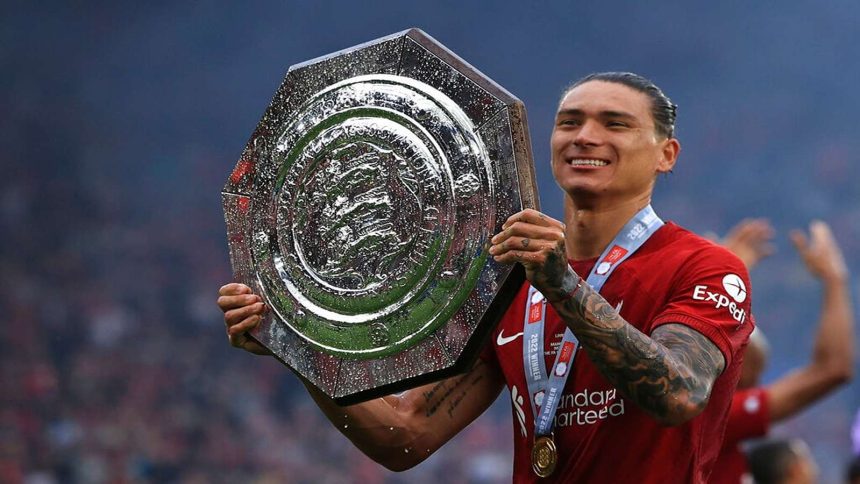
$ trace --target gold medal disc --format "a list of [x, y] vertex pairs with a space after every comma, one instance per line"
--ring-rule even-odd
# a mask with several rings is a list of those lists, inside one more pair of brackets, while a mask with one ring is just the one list
[[556, 467], [558, 455], [556, 446], [551, 436], [538, 436], [535, 440], [532, 452], [532, 467], [535, 474], [542, 478], [550, 476]]

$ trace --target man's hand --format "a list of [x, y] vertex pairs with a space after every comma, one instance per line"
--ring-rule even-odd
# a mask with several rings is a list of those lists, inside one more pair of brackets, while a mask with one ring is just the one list
[[496, 261], [506, 263], [520, 262], [525, 268], [527, 277], [532, 284], [551, 301], [563, 298], [574, 287], [567, 287], [572, 282], [575, 288], [578, 279], [569, 268], [565, 249], [564, 224], [535, 210], [527, 209], [509, 217], [502, 227], [502, 231], [491, 239], [490, 253]]
[[261, 298], [253, 293], [249, 287], [243, 284], [231, 283], [220, 287], [217, 304], [224, 313], [224, 319], [227, 329], [228, 340], [232, 346], [260, 355], [271, 355], [270, 351], [249, 337], [246, 333], [254, 328], [261, 322], [265, 307]]
[[809, 239], [801, 230], [796, 230], [791, 233], [791, 239], [810, 273], [825, 282], [841, 282], [847, 280], [848, 270], [842, 254], [829, 226], [824, 221], [816, 220], [810, 224], [810, 234]]
[[774, 249], [772, 242], [774, 235], [774, 230], [767, 219], [761, 218], [757, 219], [745, 219], [735, 225], [723, 239], [716, 242], [725, 247], [739, 257], [749, 271], [759, 262], [773, 253]]

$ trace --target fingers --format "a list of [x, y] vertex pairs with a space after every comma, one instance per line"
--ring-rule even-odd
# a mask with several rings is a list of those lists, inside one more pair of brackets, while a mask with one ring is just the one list
[[219, 289], [218, 305], [224, 313], [224, 320], [227, 327], [227, 336], [231, 345], [259, 355], [267, 355], [272, 354], [269, 350], [248, 336], [248, 332], [256, 328], [262, 322], [262, 316], [265, 311], [265, 306], [260, 296], [253, 294], [251, 288], [241, 283], [229, 283]]
[[232, 335], [228, 333], [228, 340], [232, 346], [243, 349], [249, 352], [260, 355], [270, 355], [271, 353], [269, 350], [251, 338], [244, 332], [238, 334]]
[[811, 245], [816, 246], [830, 247], [835, 245], [834, 237], [828, 224], [820, 220], [815, 220], [810, 223], [810, 236], [812, 241]]
[[254, 315], [262, 315], [265, 309], [264, 303], [260, 302], [248, 305], [245, 305], [225, 311], [224, 321], [229, 328], [238, 324]]
[[230, 283], [223, 286], [219, 289], [219, 295], [223, 296], [227, 296], [243, 294], [251, 294], [252, 292], [251, 288], [246, 285], [239, 283]]
[[530, 209], [525, 209], [509, 217], [501, 228], [506, 229], [518, 222], [523, 223], [546, 227], [553, 227], [564, 230], [564, 224], [536, 210]]
[[789, 235], [791, 241], [799, 253], [804, 254], [808, 251], [808, 240], [804, 232], [800, 230], [792, 230]]
[[261, 316], [255, 314], [244, 319], [234, 325], [228, 326], [227, 330], [227, 334], [231, 336], [241, 335], [254, 329], [259, 325], [262, 320]]
[[243, 295], [220, 296], [216, 302], [221, 309], [225, 313], [230, 310], [247, 306], [257, 303], [261, 303], [262, 299], [258, 296], [253, 294], [241, 294]]
[[810, 223], [808, 237], [803, 231], [795, 230], [791, 232], [791, 239], [808, 270], [814, 275], [826, 281], [841, 282], [847, 277], [848, 270], [840, 249], [830, 228], [824, 221], [815, 220]]
[[489, 251], [496, 261], [505, 262], [528, 260], [535, 260], [528, 254], [537, 253], [545, 253], [559, 249], [558, 245], [564, 243], [564, 234], [557, 229], [531, 225], [527, 225], [521, 222], [517, 222], [506, 230], [498, 234], [491, 240], [493, 244]]

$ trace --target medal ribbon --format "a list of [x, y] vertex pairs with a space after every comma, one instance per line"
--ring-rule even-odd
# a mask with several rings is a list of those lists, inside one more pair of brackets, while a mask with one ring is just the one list
[[[546, 373], [544, 353], [544, 326], [547, 301], [539, 291], [530, 285], [527, 300], [524, 321], [523, 359], [530, 400], [535, 418], [535, 436], [548, 435], [552, 432], [554, 418], [560, 397], [570, 372], [573, 360], [579, 348], [579, 342], [570, 329], [566, 329], [550, 375]], [[585, 281], [594, 289], [599, 292], [613, 271], [645, 243], [664, 223], [649, 204], [630, 219], [601, 255]], [[540, 403], [536, 402], [536, 394], [543, 392], [543, 397]]]

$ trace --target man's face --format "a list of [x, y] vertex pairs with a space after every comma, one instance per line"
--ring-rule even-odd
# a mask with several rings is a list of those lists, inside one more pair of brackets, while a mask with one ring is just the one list
[[657, 174], [669, 171], [674, 164], [679, 148], [677, 141], [657, 134], [651, 111], [651, 101], [647, 95], [622, 84], [602, 81], [589, 81], [569, 91], [560, 103], [551, 139], [552, 164], [553, 174], [559, 186], [575, 200], [585, 201], [591, 199], [615, 199], [621, 201], [650, 195]]

